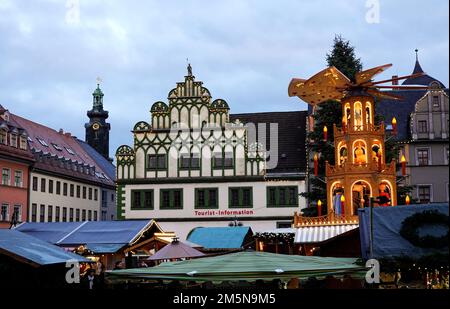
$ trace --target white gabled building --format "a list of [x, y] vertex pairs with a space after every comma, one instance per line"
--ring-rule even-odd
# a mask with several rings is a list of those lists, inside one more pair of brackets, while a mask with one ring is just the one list
[[[200, 81], [196, 81], [189, 66], [188, 76], [167, 94], [169, 103], [155, 102], [151, 108], [151, 125], [144, 121], [138, 122], [133, 128], [134, 147], [124, 145], [117, 148], [117, 202], [118, 218], [129, 219], [153, 218], [159, 222], [164, 230], [171, 230], [184, 239], [193, 228], [200, 226], [225, 226], [238, 223], [249, 226], [255, 231], [272, 229], [291, 225], [294, 211], [306, 206], [304, 200], [298, 195], [305, 190], [305, 126], [306, 112], [265, 113], [229, 115], [229, 105], [222, 99], [213, 100], [209, 91]], [[266, 124], [271, 130], [265, 132]], [[281, 128], [287, 129], [282, 133]]]

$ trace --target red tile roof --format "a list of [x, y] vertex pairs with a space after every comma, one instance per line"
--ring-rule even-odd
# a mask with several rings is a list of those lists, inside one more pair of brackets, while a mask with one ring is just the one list
[[[59, 132], [50, 128], [13, 114], [10, 114], [12, 120], [27, 131], [29, 138], [29, 145], [37, 160], [35, 167], [50, 172], [55, 172], [69, 176], [102, 183], [110, 185], [115, 185], [112, 180], [95, 175], [95, 176], [80, 172], [75, 171], [64, 167], [60, 167], [57, 163], [57, 159], [68, 161], [86, 166], [95, 167], [95, 172], [105, 175], [107, 174], [86, 151], [79, 144], [76, 139], [68, 133]], [[39, 157], [46, 157], [51, 159], [39, 160]], [[39, 139], [48, 145], [46, 146], [39, 141]], [[54, 144], [58, 147], [56, 148], [52, 145]]]

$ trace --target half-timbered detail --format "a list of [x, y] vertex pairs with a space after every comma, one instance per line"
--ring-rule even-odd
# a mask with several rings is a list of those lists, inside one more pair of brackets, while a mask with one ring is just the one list
[[[175, 230], [182, 239], [194, 227], [206, 224], [197, 221], [215, 221], [214, 225], [226, 225], [236, 217], [247, 221], [256, 231], [262, 223], [267, 228], [276, 228], [277, 220], [290, 220], [293, 207], [301, 207], [305, 204], [299, 197], [298, 193], [304, 191], [304, 166], [297, 166], [294, 172], [285, 170], [267, 169], [269, 154], [264, 134], [262, 143], [257, 139], [258, 125], [250, 115], [259, 114], [243, 114], [236, 117], [229, 114], [230, 107], [224, 99], [213, 99], [210, 92], [201, 81], [196, 81], [189, 66], [185, 81], [177, 83], [175, 88], [168, 92], [168, 103], [157, 101], [150, 108], [150, 123], [140, 120], [133, 128], [134, 146], [121, 145], [116, 151], [118, 184], [117, 193], [118, 217], [130, 219], [145, 218], [157, 218], [161, 223], [183, 221], [184, 228], [169, 226], [168, 230]], [[283, 186], [277, 192], [275, 203], [267, 201], [269, 187]], [[292, 148], [304, 150], [304, 131], [299, 142], [291, 141]], [[273, 113], [268, 124], [265, 118], [264, 125], [285, 120], [275, 115], [288, 113]], [[287, 158], [285, 153], [278, 156], [281, 163]], [[302, 113], [296, 112], [291, 114], [298, 118], [304, 117]], [[289, 154], [290, 158], [295, 160], [295, 154]], [[273, 147], [277, 146], [278, 141], [273, 141]], [[300, 124], [296, 118], [296, 127]]]

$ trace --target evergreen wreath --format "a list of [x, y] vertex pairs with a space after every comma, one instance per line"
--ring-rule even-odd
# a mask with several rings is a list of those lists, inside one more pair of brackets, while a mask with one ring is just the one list
[[449, 231], [443, 236], [437, 237], [431, 235], [419, 236], [419, 227], [426, 225], [442, 225], [448, 228], [449, 224], [449, 219], [448, 215], [443, 214], [435, 210], [427, 210], [420, 213], [417, 213], [406, 218], [402, 223], [400, 234], [402, 237], [406, 239], [414, 245], [418, 247], [427, 248], [437, 248], [448, 247]]

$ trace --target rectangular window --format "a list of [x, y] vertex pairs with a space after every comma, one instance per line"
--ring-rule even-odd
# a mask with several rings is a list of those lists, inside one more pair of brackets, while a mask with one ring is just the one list
[[21, 136], [20, 139], [20, 149], [25, 150], [27, 150], [27, 139], [23, 136]]
[[62, 222], [67, 222], [67, 209], [68, 208], [64, 207], [62, 209]]
[[3, 168], [2, 171], [2, 184], [5, 185], [10, 185], [10, 169], [6, 168]]
[[431, 186], [418, 186], [418, 195], [420, 203], [430, 203], [431, 199]]
[[241, 187], [237, 188], [229, 188], [229, 207], [232, 208], [252, 208], [252, 187]]
[[419, 149], [417, 150], [418, 164], [421, 165], [429, 165], [429, 150], [427, 149]]
[[224, 154], [220, 153], [214, 153], [213, 158], [213, 168], [217, 169], [222, 168], [233, 168], [233, 153], [231, 152], [225, 152]]
[[199, 169], [200, 167], [200, 158], [199, 154], [195, 153], [190, 153], [192, 154], [181, 154], [179, 161], [180, 161], [180, 169]]
[[440, 104], [439, 100], [439, 96], [433, 96], [432, 99], [433, 107], [435, 108], [439, 108]]
[[154, 155], [156, 154], [152, 154], [148, 155], [148, 163], [147, 168], [151, 170], [162, 170], [167, 168], [166, 155], [167, 154], [160, 154]]
[[7, 221], [9, 220], [8, 216], [8, 212], [9, 206], [8, 204], [3, 204], [1, 205], [0, 216], [0, 221]]
[[21, 222], [22, 220], [22, 209], [21, 205], [15, 205], [14, 208], [13, 215], [16, 222]]
[[45, 192], [46, 190], [46, 180], [45, 178], [41, 178], [41, 182], [40, 189], [41, 192]]
[[82, 198], [85, 199], [86, 199], [86, 195], [87, 189], [84, 185], [82, 191], [83, 191], [83, 195]]
[[60, 222], [60, 208], [61, 207], [57, 206], [55, 208], [55, 222]]
[[10, 134], [11, 140], [11, 144], [9, 144], [13, 147], [17, 148], [17, 138], [18, 138], [16, 134]]
[[114, 202], [114, 193], [112, 193], [111, 196], [111, 201]]
[[427, 123], [427, 121], [425, 120], [420, 120], [422, 121], [418, 121], [418, 133], [424, 133], [428, 132]]
[[74, 210], [75, 209], [71, 208], [69, 210], [69, 221], [72, 222], [74, 221]]
[[107, 211], [101, 211], [101, 219], [102, 221], [106, 221], [107, 219]]
[[134, 210], [147, 209], [154, 209], [154, 201], [153, 190], [133, 190], [131, 191], [132, 199], [132, 209]]
[[74, 197], [74, 191], [75, 189], [74, 184], [70, 184], [70, 196], [73, 197]]
[[97, 211], [94, 211], [93, 214], [93, 220], [96, 221], [97, 221]]
[[195, 191], [195, 208], [198, 209], [217, 209], [218, 207], [218, 189], [216, 188], [196, 188]]
[[33, 222], [37, 222], [37, 204], [35, 203], [32, 204], [31, 215], [31, 221]]
[[88, 221], [92, 221], [92, 211], [90, 210], [88, 210]]
[[68, 184], [64, 182], [63, 185], [63, 195], [66, 196], [67, 196], [68, 190]]
[[88, 190], [88, 199], [91, 200], [92, 200], [92, 188], [89, 187]]
[[59, 195], [61, 194], [61, 185], [60, 181], [57, 181], [56, 184], [56, 194]]
[[80, 185], [77, 185], [76, 188], [76, 197], [79, 198], [80, 198], [81, 194], [81, 189]]
[[94, 189], [94, 200], [97, 201], [98, 199], [98, 189]]
[[38, 222], [45, 222], [45, 206], [46, 205], [42, 204], [40, 206], [40, 221]]
[[80, 209], [76, 209], [76, 221], [79, 222], [80, 220]]
[[82, 211], [82, 221], [86, 221], [86, 211], [84, 208]]
[[52, 194], [53, 194], [53, 190], [54, 182], [53, 180], [49, 179], [49, 183], [48, 192]]
[[53, 206], [51, 205], [48, 206], [47, 217], [47, 222], [52, 222], [53, 220]]
[[183, 190], [181, 189], [161, 189], [160, 192], [160, 209], [181, 209], [183, 208], [182, 201]]
[[298, 187], [294, 186], [285, 187], [283, 186], [274, 186], [272, 187], [267, 187], [267, 207], [298, 207]]
[[16, 187], [23, 187], [23, 172], [21, 171], [17, 171], [16, 169], [15, 173], [14, 182]]
[[7, 132], [5, 130], [1, 129], [0, 132], [0, 144], [6, 145], [7, 143]]

